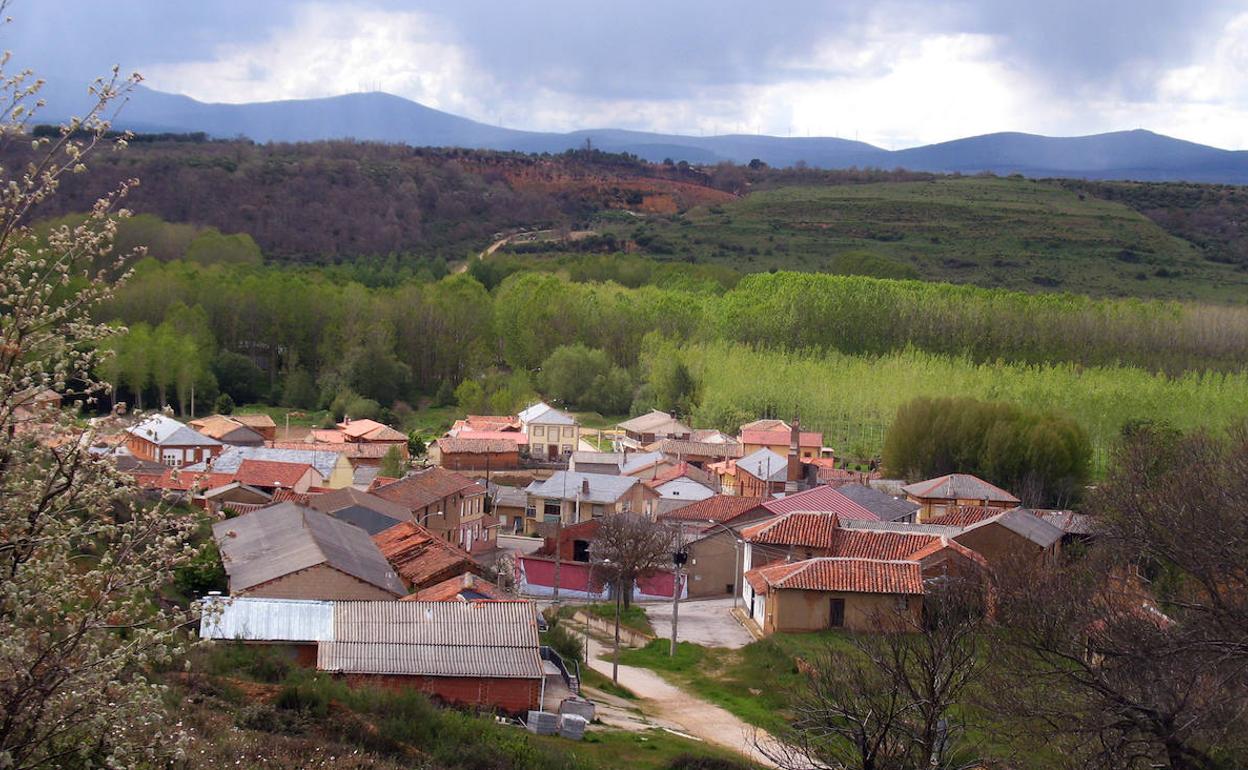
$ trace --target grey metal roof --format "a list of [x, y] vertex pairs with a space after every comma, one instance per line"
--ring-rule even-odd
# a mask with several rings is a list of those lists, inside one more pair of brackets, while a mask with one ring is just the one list
[[544, 424], [577, 425], [577, 421], [573, 417], [542, 402], [538, 402], [522, 411], [518, 415], [519, 420], [526, 425], [531, 423]]
[[331, 515], [338, 519], [361, 527], [373, 535], [398, 523], [411, 520], [410, 510], [398, 504], [352, 487], [345, 487], [340, 489], [309, 497], [309, 504], [312, 508]]
[[442, 647], [420, 644], [335, 642], [323, 642], [318, 645], [317, 668], [324, 671], [360, 674], [538, 679], [544, 676], [537, 644], [530, 648], [512, 647]]
[[787, 480], [788, 466], [787, 459], [766, 448], [762, 448], [736, 461], [736, 467], [749, 473], [759, 479], [770, 481], [783, 481]]
[[367, 488], [371, 483], [380, 473], [380, 466], [360, 465], [354, 467], [352, 482], [353, 486]]
[[362, 529], [305, 506], [286, 502], [213, 524], [213, 530], [230, 582], [231, 592], [239, 592], [300, 570], [324, 564], [399, 596], [406, 594], [406, 589], [367, 532]]
[[621, 464], [621, 473], [627, 475], [639, 470], [655, 464], [663, 460], [664, 456], [662, 452], [655, 451], [649, 452], [628, 453]]
[[162, 414], [153, 414], [126, 430], [127, 433], [143, 438], [159, 446], [221, 446], [222, 442], [199, 433], [181, 422]]
[[210, 470], [214, 472], [231, 473], [236, 472], [243, 461], [248, 459], [312, 465], [323, 478], [328, 479], [332, 474], [342, 455], [336, 452], [295, 449], [283, 449], [268, 447], [227, 447], [209, 466], [203, 463], [188, 467], [188, 470]]
[[[558, 471], [544, 481], [534, 481], [526, 488], [526, 492], [537, 497], [572, 500], [578, 497], [584, 502], [597, 503], [614, 503], [641, 481], [632, 477], [570, 471]], [[585, 492], [584, 482], [588, 482], [588, 492]]]
[[334, 602], [323, 601], [238, 597], [207, 597], [201, 620], [199, 634], [201, 638], [252, 641], [331, 641], [334, 637]]
[[919, 504], [910, 501], [858, 483], [851, 483], [837, 486], [836, 491], [849, 498], [878, 516], [883, 521], [895, 521], [906, 518], [912, 515], [920, 508]]
[[1063, 531], [1029, 510], [1022, 508], [1013, 508], [987, 519], [975, 523], [964, 528], [962, 532], [967, 532], [996, 523], [1044, 548], [1048, 548], [1062, 538]]
[[571, 454], [570, 460], [574, 471], [577, 464], [612, 465], [619, 467], [622, 463], [625, 455], [621, 452], [580, 451], [576, 451]]
[[931, 524], [914, 524], [897, 521], [881, 521], [853, 520], [845, 519], [838, 522], [839, 526], [843, 528], [918, 534], [943, 535], [949, 537], [955, 536], [964, 531], [962, 527]]

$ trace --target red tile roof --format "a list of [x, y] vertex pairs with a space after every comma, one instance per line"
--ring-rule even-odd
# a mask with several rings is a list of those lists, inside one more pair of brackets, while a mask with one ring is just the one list
[[[436, 443], [440, 451], [445, 454], [467, 453], [472, 454], [498, 454], [513, 453], [518, 451], [518, 442], [512, 437], [502, 438], [483, 437], [477, 433], [469, 432], [461, 434], [457, 437], [444, 437], [437, 439]], [[523, 434], [511, 434], [518, 437]]]
[[[743, 430], [740, 439], [742, 444], [774, 446], [779, 445], [789, 446], [791, 441], [791, 432], [787, 430]], [[799, 446], [821, 448], [823, 437], [821, 432], [799, 432]]]
[[234, 479], [249, 486], [291, 488], [301, 480], [308, 471], [312, 469], [312, 465], [250, 459], [244, 459], [234, 475]]
[[936, 543], [940, 543], [942, 538], [938, 535], [888, 531], [848, 529], [841, 529], [837, 532], [829, 555], [850, 558], [862, 558], [882, 560], [913, 560], [913, 554]]
[[833, 547], [838, 527], [837, 514], [816, 512], [793, 512], [741, 529], [743, 539], [756, 543], [779, 545], [796, 545], [829, 549]]
[[353, 443], [331, 443], [323, 441], [273, 441], [266, 442], [266, 446], [278, 449], [290, 449], [323, 452], [331, 452], [343, 455], [350, 459], [374, 459], [383, 458], [393, 445], [387, 444]]
[[427, 529], [413, 522], [403, 522], [373, 536], [373, 540], [397, 574], [415, 590], [425, 588], [454, 576], [469, 572], [480, 573], [481, 569], [465, 551], [443, 540]]
[[811, 489], [764, 503], [764, 507], [773, 514], [782, 514], [797, 511], [836, 513], [843, 520], [879, 521], [879, 517], [871, 511], [829, 486], [818, 486]]
[[276, 489], [272, 496], [271, 503], [289, 502], [293, 502], [300, 505], [307, 505], [311, 499], [312, 495], [308, 493], [297, 493], [290, 489]]
[[403, 505], [413, 511], [418, 510], [461, 491], [468, 495], [480, 493], [484, 494], [485, 490], [472, 479], [455, 472], [438, 467], [433, 467], [390, 483], [376, 486], [370, 490], [374, 494], [387, 500]]
[[151, 486], [155, 488], [173, 491], [188, 491], [194, 485], [198, 491], [204, 491], [228, 484], [235, 480], [233, 474], [225, 473], [196, 472], [173, 468], [169, 468], [158, 477]]
[[719, 494], [663, 514], [657, 518], [665, 520], [699, 521], [703, 522], [712, 521], [723, 524], [727, 523], [748, 512], [758, 508], [765, 502], [765, 498], [724, 495]]
[[453, 577], [402, 598], [405, 601], [457, 601], [465, 593], [470, 594], [464, 599], [471, 600], [513, 600], [517, 597], [487, 580], [473, 574], [469, 573]]
[[785, 589], [864, 593], [921, 595], [924, 591], [920, 563], [913, 561], [820, 557], [792, 563], [769, 565], [746, 573], [745, 578], [757, 592]]
[[945, 513], [926, 522], [929, 524], [964, 527], [972, 525], [1001, 514], [1004, 509], [999, 507], [971, 506], [958, 506]]

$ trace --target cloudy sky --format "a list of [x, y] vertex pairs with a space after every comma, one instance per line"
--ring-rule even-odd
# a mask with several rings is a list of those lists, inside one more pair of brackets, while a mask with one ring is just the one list
[[149, 86], [206, 101], [239, 102], [323, 96], [380, 89], [484, 122], [537, 130], [615, 127], [681, 133], [752, 133], [850, 137], [892, 149], [1007, 129], [1063, 136], [1139, 127], [1231, 149], [1248, 149], [1248, 0], [966, 0], [943, 3], [921, 0], [740, 2], [733, 0], [598, 2], [591, 0], [444, 0], [436, 2], [389, 0], [202, 0], [198, 3], [164, 0], [15, 0], [8, 11], [14, 20], [2, 33], [18, 64], [58, 79], [87, 79], [114, 64], [143, 73]]

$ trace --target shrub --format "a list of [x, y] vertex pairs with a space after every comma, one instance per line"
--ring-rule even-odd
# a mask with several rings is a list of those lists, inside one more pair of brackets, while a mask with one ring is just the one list
[[322, 718], [328, 714], [329, 704], [329, 697], [313, 683], [286, 685], [280, 692], [276, 701], [277, 708], [289, 711], [295, 711]]

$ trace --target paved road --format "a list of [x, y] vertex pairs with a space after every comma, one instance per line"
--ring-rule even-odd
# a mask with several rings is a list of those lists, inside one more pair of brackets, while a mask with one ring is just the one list
[[[754, 745], [755, 739], [765, 742], [772, 740], [765, 732], [747, 724], [726, 710], [672, 685], [650, 670], [621, 664], [618, 675], [618, 682], [640, 698], [639, 705], [646, 716], [676, 726], [680, 731], [739, 753], [764, 767], [777, 766], [758, 752]], [[588, 666], [610, 678], [612, 671], [611, 661], [598, 659], [610, 650], [590, 636], [587, 647]]]
[[[692, 642], [705, 646], [740, 648], [754, 641], [754, 637], [730, 613], [733, 603], [732, 598], [710, 599], [682, 601], [679, 608], [678, 640]], [[647, 616], [659, 636], [670, 639], [671, 631], [672, 606], [670, 602], [643, 604]]]

